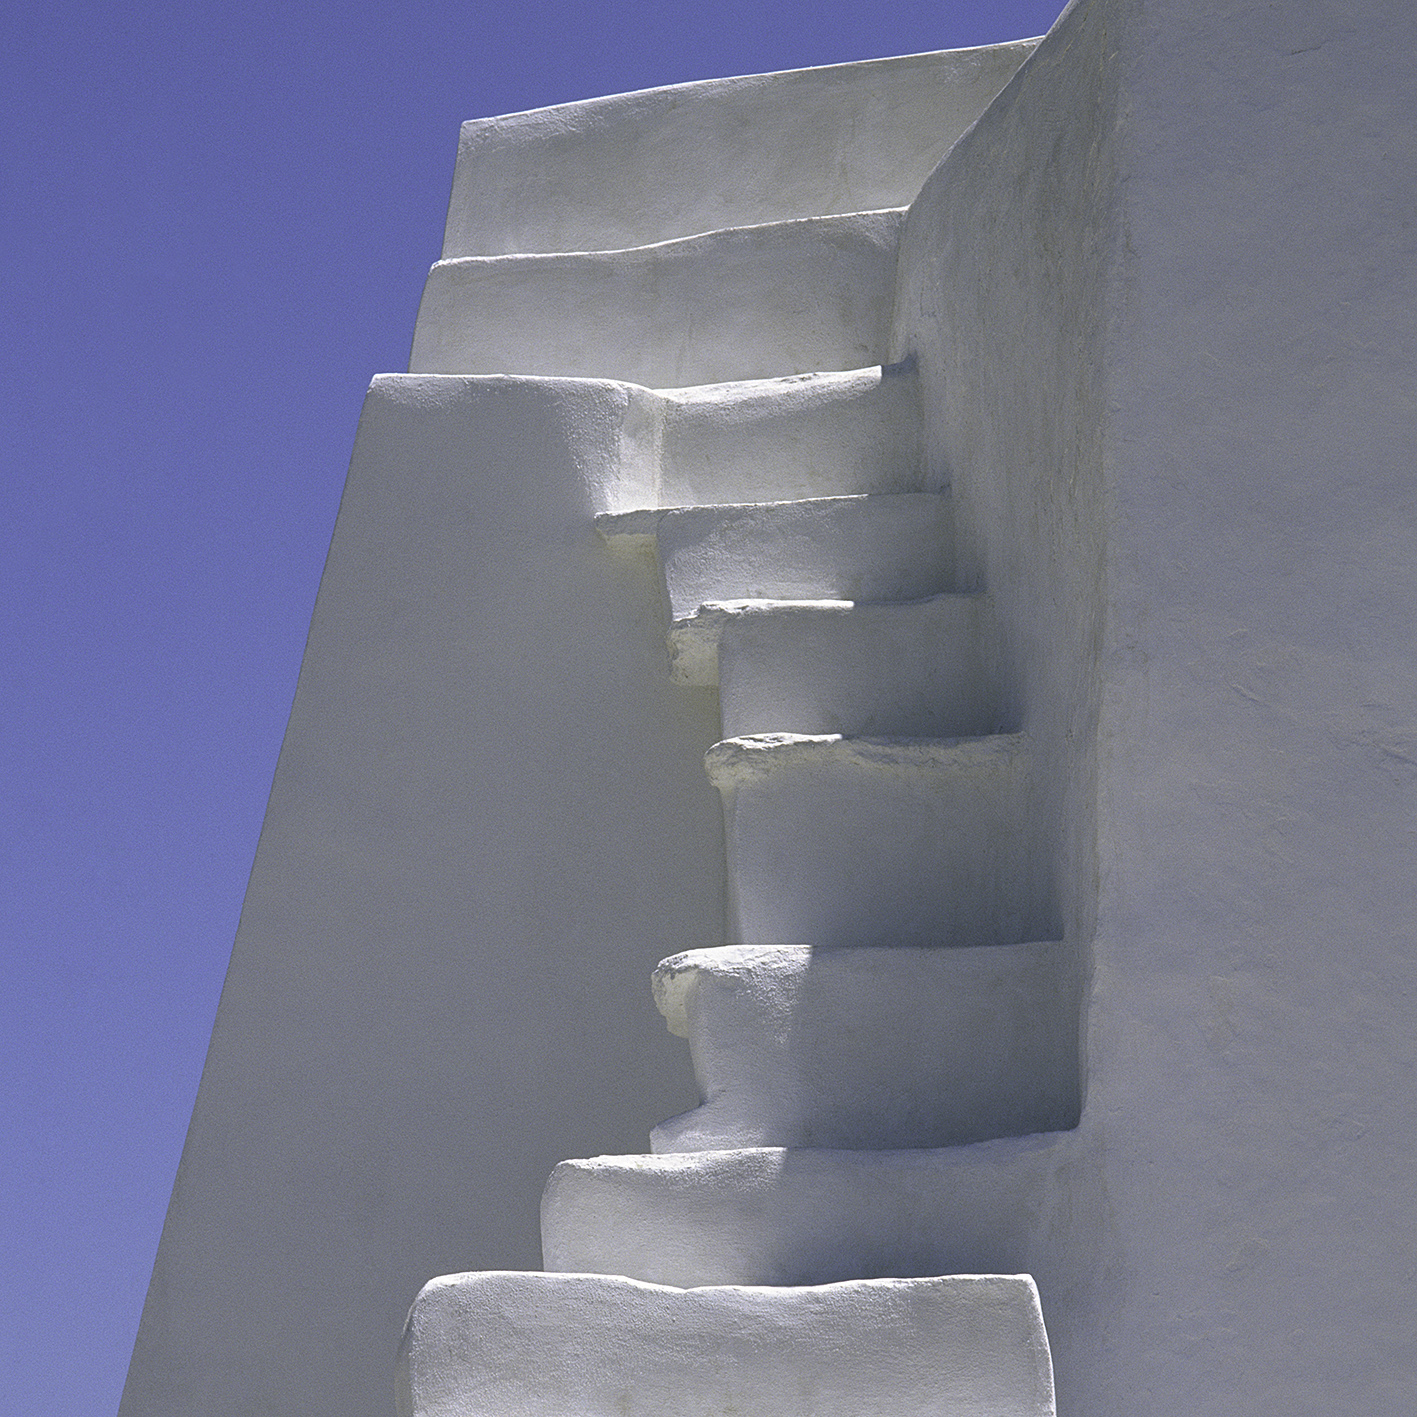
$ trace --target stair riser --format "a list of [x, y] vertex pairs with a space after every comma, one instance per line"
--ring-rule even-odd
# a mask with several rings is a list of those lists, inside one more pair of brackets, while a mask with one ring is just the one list
[[547, 1269], [566, 1272], [623, 1274], [652, 1282], [688, 1286], [726, 1284], [812, 1284], [862, 1276], [1031, 1271], [1047, 1293], [1057, 1277], [1048, 1268], [1050, 1229], [1072, 1223], [1085, 1161], [1079, 1155], [1074, 1132], [944, 1151], [835, 1151], [755, 1150], [646, 1157], [606, 1157], [561, 1163], [549, 1179], [542, 1203], [543, 1255]]
[[907, 605], [871, 605], [836, 611], [805, 608], [733, 615], [726, 619], [718, 640], [717, 675], [725, 737], [772, 732], [858, 736], [946, 737], [985, 734], [1000, 730], [992, 655], [992, 616], [990, 602], [979, 596], [946, 596]]
[[661, 514], [657, 539], [672, 620], [688, 619], [707, 602], [750, 598], [878, 600], [916, 599], [948, 589], [952, 578], [953, 524], [948, 497], [918, 494], [735, 508], [702, 507]]
[[900, 213], [877, 213], [728, 231], [631, 250], [556, 255], [477, 257], [440, 261], [430, 271], [418, 317], [410, 369], [417, 373], [499, 373], [610, 378], [661, 388], [880, 365], [889, 329]]
[[662, 964], [655, 978], [662, 1011], [668, 990], [677, 996], [672, 1012], [683, 1020], [705, 1105], [654, 1129], [651, 1149], [662, 1152], [765, 1146], [893, 1149], [948, 1146], [1074, 1126], [1078, 1113], [1076, 989], [1063, 945], [1031, 945], [951, 950], [754, 951], [747, 948], [699, 951]]
[[878, 492], [904, 492], [920, 490], [921, 452], [918, 382], [912, 368], [898, 366], [750, 385], [733, 385], [661, 395], [658, 506], [772, 501]]
[[717, 776], [724, 802], [732, 942], [752, 944], [801, 943], [824, 949], [857, 946], [968, 946], [1016, 943], [1060, 935], [1030, 818], [1028, 755], [1024, 750], [983, 754], [937, 764], [883, 752], [874, 762], [846, 756], [827, 746], [732, 781]]

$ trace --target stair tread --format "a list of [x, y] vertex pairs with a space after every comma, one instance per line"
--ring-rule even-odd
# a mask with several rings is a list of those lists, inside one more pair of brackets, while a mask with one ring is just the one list
[[723, 1284], [813, 1284], [860, 1276], [1032, 1270], [1044, 1288], [1056, 1276], [1037, 1273], [1038, 1241], [1075, 1202], [1069, 1177], [1082, 1160], [1078, 1132], [1067, 1131], [940, 1149], [857, 1150], [763, 1147], [653, 1155], [603, 1156], [562, 1162], [550, 1175], [542, 1201], [543, 1260], [549, 1270], [623, 1274], [653, 1282], [688, 1286]]
[[821, 948], [906, 945], [979, 946], [1048, 938], [1057, 933], [1057, 909], [1047, 867], [1045, 821], [1032, 806], [1032, 754], [1025, 734], [999, 734], [952, 738], [855, 737], [833, 734], [764, 733], [723, 740], [705, 754], [707, 775], [723, 796], [731, 940], [743, 943], [805, 942]]
[[659, 554], [671, 622], [689, 617], [704, 603], [742, 599], [844, 599], [874, 601], [917, 599], [949, 589], [952, 576], [952, 508], [946, 494], [913, 492], [862, 494], [768, 502], [648, 509], [600, 515], [595, 522], [608, 541], [624, 538], [653, 539]]
[[731, 382], [818, 370], [849, 370], [880, 363], [887, 350], [898, 244], [904, 208], [789, 220], [730, 228], [619, 250], [453, 257], [436, 263], [430, 271], [416, 323], [411, 372], [510, 373], [617, 379], [655, 388]]
[[890, 771], [905, 768], [923, 772], [949, 773], [1012, 768], [1028, 750], [1027, 736], [1019, 733], [948, 737], [847, 736], [840, 734], [809, 734], [786, 732], [744, 734], [715, 743], [706, 753], [705, 762], [710, 781], [722, 788], [753, 780], [773, 771], [830, 763]]
[[[767, 516], [783, 510], [797, 508], [853, 508], [895, 502], [931, 505], [947, 499], [946, 494], [930, 492], [841, 493], [812, 497], [714, 503], [699, 503], [637, 508], [597, 514], [594, 519], [597, 528], [606, 539], [624, 536], [653, 536], [670, 520], [692, 517], [710, 518], [761, 513]], [[744, 597], [726, 603], [751, 603], [754, 597]], [[774, 603], [812, 603], [808, 601], [778, 600]]]
[[[650, 504], [659, 506], [757, 502], [815, 496], [919, 490], [922, 478], [923, 439], [918, 380], [913, 361], [834, 372], [825, 371], [640, 392], [635, 401], [645, 412], [627, 429], [633, 441], [630, 456], [653, 465]], [[623, 506], [633, 506], [641, 490], [627, 482]]]
[[823, 1286], [677, 1288], [612, 1275], [492, 1272], [444, 1276], [423, 1287], [410, 1312], [400, 1347], [396, 1384], [401, 1417], [626, 1417], [720, 1417], [724, 1412], [767, 1410], [785, 1417], [850, 1417], [888, 1407], [898, 1417], [939, 1417], [987, 1412], [1002, 1417], [1053, 1417], [1052, 1365], [1036, 1287], [1026, 1274], [859, 1280]]
[[846, 227], [863, 219], [882, 218], [901, 221], [909, 210], [908, 205], [895, 205], [829, 213], [740, 222], [623, 246], [586, 248], [544, 252], [535, 251], [444, 256], [435, 264], [470, 263], [552, 262], [585, 257], [611, 257], [698, 246], [726, 237], [749, 233], [777, 233], [797, 229]]

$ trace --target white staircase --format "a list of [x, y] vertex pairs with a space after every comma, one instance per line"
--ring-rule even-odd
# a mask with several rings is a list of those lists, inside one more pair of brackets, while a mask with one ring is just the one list
[[[754, 1407], [794, 1413], [1051, 1414], [1053, 1382], [1037, 1293], [1027, 1275], [947, 1273], [951, 1258], [993, 1271], [1012, 1259], [1008, 1215], [1036, 1201], [1052, 1161], [1034, 1136], [1077, 1124], [1078, 1004], [1037, 825], [1030, 744], [1000, 718], [988, 588], [955, 586], [951, 499], [925, 466], [914, 367], [888, 364], [897, 242], [905, 206], [928, 171], [919, 138], [944, 108], [977, 115], [1028, 51], [1014, 46], [666, 91], [474, 126], [464, 137], [446, 258], [431, 273], [412, 354], [415, 373], [623, 381], [620, 469], [595, 488], [606, 555], [655, 556], [662, 573], [671, 675], [682, 684], [719, 685], [724, 733], [705, 761], [723, 801], [730, 895], [725, 945], [668, 958], [654, 976], [655, 999], [671, 1030], [688, 1040], [704, 1105], [655, 1129], [652, 1155], [565, 1162], [550, 1180], [542, 1207], [545, 1274], [456, 1275], [433, 1282], [413, 1306], [401, 1359], [400, 1400], [406, 1417], [517, 1413], [698, 1414]], [[625, 229], [613, 192], [631, 195], [660, 144], [687, 143], [686, 104], [712, 148], [746, 111], [802, 116], [816, 105], [876, 127], [879, 165], [911, 189], [870, 192], [879, 210], [843, 210], [835, 187], [867, 184], [850, 122], [806, 138], [817, 188], [795, 171], [785, 212], [762, 181], [758, 222], [740, 195], [722, 199], [724, 230], [677, 229], [671, 202], [647, 201], [645, 241], [580, 251], [560, 216], [542, 247], [527, 244], [526, 202], [557, 205], [537, 184], [549, 169], [574, 187], [577, 151], [601, 180], [583, 218], [591, 235]], [[490, 190], [495, 209], [479, 229], [467, 206]]]

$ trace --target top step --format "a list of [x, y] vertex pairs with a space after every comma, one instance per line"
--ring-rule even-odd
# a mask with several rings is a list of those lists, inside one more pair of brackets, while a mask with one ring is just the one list
[[645, 245], [722, 228], [909, 205], [936, 164], [1011, 78], [1038, 41], [1011, 43], [760, 75], [695, 82], [468, 122], [462, 127], [442, 257], [609, 250]]

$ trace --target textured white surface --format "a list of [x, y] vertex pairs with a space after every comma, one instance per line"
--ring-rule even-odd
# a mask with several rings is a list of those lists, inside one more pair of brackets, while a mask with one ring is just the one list
[[[938, 585], [986, 588], [994, 610], [999, 721], [1028, 735], [1034, 764], [1023, 809], [1076, 984], [1088, 984], [1083, 1118], [1076, 1132], [935, 1151], [754, 1150], [565, 1163], [544, 1196], [546, 1264], [688, 1284], [1025, 1269], [1039, 1277], [1068, 1417], [1411, 1412], [1417, 1404], [1413, 1226], [1413, 862], [1417, 544], [1411, 490], [1417, 246], [1408, 197], [1417, 163], [1416, 10], [1384, 0], [1275, 5], [1266, 0], [1079, 0], [928, 181], [901, 233], [899, 272], [875, 237], [820, 263], [832, 222], [589, 257], [450, 263], [433, 279], [421, 342], [431, 361], [523, 357], [623, 358], [585, 371], [669, 384], [859, 364], [915, 360], [924, 427], [919, 487], [951, 487], [956, 560]], [[525, 1199], [555, 1154], [641, 1144], [645, 1126], [685, 1105], [636, 1003], [655, 954], [719, 941], [714, 806], [695, 759], [715, 730], [712, 695], [667, 686], [650, 559], [626, 544], [612, 557], [587, 532], [590, 513], [660, 504], [667, 406], [623, 385], [420, 379], [380, 384], [371, 397], [125, 1402], [125, 1417], [383, 1410], [385, 1360], [410, 1293], [428, 1273], [535, 1260]], [[852, 929], [893, 945], [895, 896], [863, 909], [829, 774], [758, 830], [763, 924], [779, 944], [831, 929], [780, 889], [809, 844]], [[902, 815], [883, 810], [878, 832], [856, 818], [856, 848], [901, 860]], [[888, 301], [894, 284], [894, 335], [833, 307], [835, 290]], [[815, 305], [786, 340], [768, 328], [792, 290]], [[599, 284], [594, 300], [562, 300], [557, 269]], [[703, 310], [706, 338], [678, 344], [673, 323]], [[525, 316], [523, 345], [477, 341]], [[665, 306], [644, 307], [651, 278], [670, 281]]]
[[988, 946], [1049, 937], [1055, 922], [1049, 881], [1040, 867], [1028, 811], [1032, 764], [1026, 740], [1016, 734], [964, 740], [844, 739], [836, 736], [758, 735], [716, 743], [705, 758], [710, 778], [723, 794], [729, 889], [729, 928], [736, 943], [806, 943], [822, 948], [888, 945]]
[[443, 257], [623, 248], [715, 229], [825, 214], [906, 206], [933, 166], [1007, 81], [1037, 41], [686, 84], [466, 123], [462, 129]]
[[755, 502], [879, 492], [910, 492], [922, 489], [918, 384], [913, 366], [904, 365], [666, 391], [658, 400], [657, 447], [661, 471], [654, 506]]
[[276, 1413], [380, 1417], [391, 1409], [392, 1353], [410, 1301], [429, 1276], [474, 1265], [535, 1268], [540, 1262], [537, 1199], [546, 1174], [563, 1155], [643, 1147], [651, 1125], [695, 1100], [689, 1063], [654, 1011], [645, 980], [670, 943], [722, 941], [721, 812], [701, 762], [718, 729], [713, 694], [668, 685], [654, 566], [607, 555], [591, 517], [606, 480], [616, 476], [627, 390], [608, 383], [382, 376], [366, 403], [207, 1065], [171, 1207], [125, 1401], [134, 1416]]
[[1274, 4], [1261, 0], [1076, 3], [914, 203], [903, 245], [895, 354], [918, 356], [929, 465], [951, 468], [963, 584], [985, 584], [996, 602], [1006, 685], [1036, 749], [1038, 781], [1066, 787], [1039, 808], [1059, 823], [1058, 873], [1067, 928], [1090, 974], [1085, 1111], [1077, 1140], [1096, 1175], [1028, 1267], [1040, 1278], [1063, 1404], [1081, 1417], [1417, 1411], [1417, 1328], [1411, 1321], [1417, 1140], [1417, 954], [1413, 954], [1417, 731], [1417, 521], [1413, 500], [1417, 235], [1409, 203], [1417, 160], [1417, 8], [1384, 0]]
[[706, 603], [750, 598], [886, 600], [919, 598], [947, 588], [951, 582], [951, 511], [949, 498], [928, 492], [823, 498], [804, 501], [654, 510], [601, 516], [597, 522], [606, 537], [652, 539], [663, 567], [669, 614], [673, 621], [686, 620]]
[[426, 284], [413, 340], [410, 371], [429, 373], [512, 373], [620, 379], [655, 387], [765, 378], [820, 370], [842, 371], [881, 363], [889, 335], [897, 244], [903, 212], [879, 211], [738, 228], [634, 249], [570, 254], [456, 258], [435, 263]]
[[1066, 1132], [938, 1150], [862, 1151], [756, 1149], [640, 1156], [604, 1156], [561, 1163], [547, 1182], [542, 1204], [543, 1250], [548, 1270], [618, 1273], [669, 1285], [816, 1284], [863, 1276], [986, 1272], [992, 1266], [1033, 1273], [1041, 1288], [1050, 1329], [1072, 1306], [1073, 1249], [1102, 1241], [1096, 1160], [1079, 1146], [1077, 1133]]
[[791, 1417], [1053, 1417], [1052, 1367], [1035, 1286], [1027, 1275], [978, 1275], [910, 1280], [879, 1280], [797, 1289], [730, 1288], [670, 1289], [607, 1276], [487, 1273], [449, 1276], [430, 1282], [412, 1306], [399, 1358], [399, 1417], [717, 1417], [734, 1412], [766, 1412]]
[[672, 1032], [687, 1038], [704, 1105], [655, 1128], [651, 1139], [654, 1152], [773, 1146], [882, 1149], [944, 1146], [1071, 1127], [1078, 1121], [1076, 990], [1063, 946], [1049, 942], [994, 947], [814, 951], [805, 947], [729, 947], [683, 953], [661, 963], [654, 975], [655, 1001]]
[[990, 733], [999, 729], [991, 604], [985, 596], [947, 594], [904, 603], [787, 605], [770, 608], [749, 606], [723, 612], [713, 634], [718, 644], [715, 665], [725, 737], [777, 731], [807, 734], [940, 737]]

